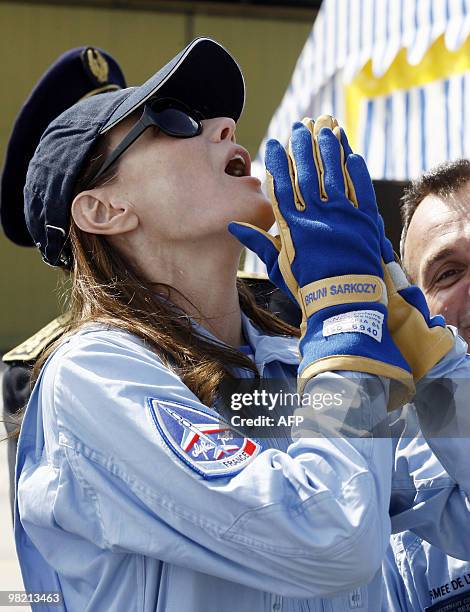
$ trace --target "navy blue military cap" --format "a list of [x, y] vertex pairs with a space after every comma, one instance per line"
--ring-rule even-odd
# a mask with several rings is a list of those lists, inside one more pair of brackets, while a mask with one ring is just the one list
[[225, 48], [217, 42], [208, 38], [197, 38], [142, 85], [82, 100], [56, 118], [45, 131], [29, 165], [24, 193], [26, 223], [30, 233], [44, 260], [51, 265], [70, 267], [71, 261], [67, 238], [70, 216], [70, 208], [77, 178], [97, 139], [154, 96], [175, 98], [202, 114], [206, 119], [224, 116], [238, 120], [244, 107], [245, 91], [243, 76], [237, 63]]
[[0, 197], [0, 218], [5, 233], [9, 239], [21, 246], [34, 246], [35, 242], [28, 231], [24, 214], [24, 203], [23, 192], [28, 166], [42, 135], [49, 124], [64, 111], [83, 98], [106, 92], [115, 91], [126, 87], [125, 79], [121, 69], [115, 59], [103, 50], [92, 47], [79, 47], [67, 51], [56, 60], [41, 77], [18, 114], [8, 144], [1, 178]]

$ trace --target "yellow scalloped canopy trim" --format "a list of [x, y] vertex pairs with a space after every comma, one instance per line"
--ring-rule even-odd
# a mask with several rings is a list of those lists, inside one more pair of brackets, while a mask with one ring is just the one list
[[356, 151], [359, 136], [358, 131], [359, 119], [362, 102], [377, 97], [388, 95], [398, 90], [406, 90], [425, 85], [432, 82], [463, 74], [470, 69], [470, 38], [468, 38], [456, 52], [449, 51], [445, 45], [443, 33], [430, 47], [419, 64], [415, 66], [410, 65], [407, 60], [407, 49], [401, 49], [385, 74], [379, 78], [374, 76], [372, 70], [372, 60], [368, 61], [362, 69], [345, 89], [345, 121], [346, 129], [352, 148]]

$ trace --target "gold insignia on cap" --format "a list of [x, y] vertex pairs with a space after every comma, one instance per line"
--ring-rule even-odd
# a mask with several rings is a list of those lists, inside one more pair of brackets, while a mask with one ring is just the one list
[[107, 60], [103, 56], [97, 49], [91, 48], [87, 48], [85, 55], [85, 60], [89, 69], [91, 73], [96, 79], [100, 83], [106, 83], [108, 80], [109, 72], [109, 68]]

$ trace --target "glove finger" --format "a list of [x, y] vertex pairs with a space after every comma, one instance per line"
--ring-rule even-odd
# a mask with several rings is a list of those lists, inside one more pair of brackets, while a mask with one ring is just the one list
[[272, 267], [277, 259], [280, 249], [280, 242], [279, 237], [272, 236], [263, 230], [249, 224], [237, 222], [231, 222], [228, 226], [228, 231], [234, 236], [246, 247], [257, 255], [265, 264], [268, 270]]
[[346, 160], [348, 156], [354, 154], [349, 144], [345, 131], [341, 128], [336, 128], [334, 131], [341, 144], [344, 154], [345, 158], [345, 162], [343, 166], [344, 173], [344, 177], [346, 188], [346, 194], [348, 198], [352, 203], [354, 207], [358, 208], [358, 203], [357, 198], [352, 180], [350, 176], [346, 167]]
[[346, 167], [346, 158], [347, 154], [352, 154], [352, 151], [350, 147], [345, 133], [343, 129], [338, 126], [333, 129], [333, 132], [341, 145], [342, 153], [342, 165], [343, 175], [345, 186], [345, 193], [347, 197], [355, 208], [359, 207], [353, 184]]
[[276, 139], [272, 139], [267, 142], [266, 149], [265, 161], [268, 189], [273, 207], [273, 211], [277, 222], [280, 228], [285, 226], [286, 223], [285, 218], [289, 218], [296, 210], [293, 172], [290, 161], [286, 152], [281, 144]]
[[317, 137], [323, 127], [325, 127], [333, 131], [338, 125], [337, 119], [330, 115], [325, 114], [319, 116], [316, 120], [314, 124], [314, 131], [313, 133], [314, 137]]
[[327, 200], [328, 196], [326, 192], [324, 181], [324, 171], [318, 141], [318, 135], [323, 127], [330, 129], [334, 132], [339, 128], [337, 120], [331, 115], [324, 114], [319, 116], [314, 123], [312, 121], [313, 129], [312, 134], [314, 142], [315, 159], [318, 170], [320, 185], [320, 194], [322, 200]]
[[366, 165], [364, 160], [360, 155], [352, 154], [346, 158], [346, 168], [349, 175], [354, 192], [358, 207], [364, 212], [373, 218], [376, 223], [378, 212], [376, 201], [374, 188]]
[[321, 163], [324, 189], [328, 199], [333, 199], [346, 194], [346, 189], [344, 176], [343, 172], [344, 156], [341, 146], [336, 136], [331, 129], [323, 127], [319, 132], [316, 140], [318, 144], [319, 158], [319, 162]]
[[[297, 122], [294, 124], [291, 138], [289, 142], [289, 155], [291, 159], [294, 173], [294, 178], [299, 210], [304, 210], [306, 205], [320, 202], [319, 174], [315, 159], [314, 145], [312, 137], [313, 129], [313, 121], [304, 119], [303, 123]], [[311, 124], [307, 127], [306, 121]]]
[[340, 128], [340, 141], [344, 151], [344, 153], [346, 157], [352, 154], [353, 154], [353, 152], [351, 148], [346, 134], [343, 128]]
[[392, 244], [388, 238], [386, 237], [384, 224], [382, 216], [378, 213], [378, 222], [377, 222], [379, 230], [382, 259], [387, 264], [395, 260], [394, 252]]

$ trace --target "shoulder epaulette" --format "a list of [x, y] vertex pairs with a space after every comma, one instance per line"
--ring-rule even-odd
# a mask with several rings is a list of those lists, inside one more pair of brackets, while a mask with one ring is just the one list
[[19, 362], [34, 362], [39, 356], [41, 352], [59, 336], [70, 319], [70, 313], [65, 313], [52, 321], [29, 338], [13, 349], [2, 356], [2, 361], [6, 363]]

